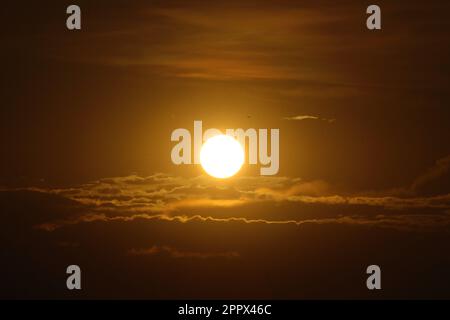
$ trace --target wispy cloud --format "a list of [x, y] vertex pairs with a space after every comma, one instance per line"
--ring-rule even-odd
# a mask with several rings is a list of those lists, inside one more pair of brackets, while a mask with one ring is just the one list
[[[128, 16], [134, 16], [130, 21], [121, 21], [120, 29], [114, 19], [107, 19], [99, 22], [94, 30], [74, 42], [67, 42], [64, 47], [53, 50], [52, 54], [64, 59], [121, 67], [140, 67], [160, 75], [181, 78], [192, 78], [214, 80], [226, 80], [323, 81], [345, 82], [346, 77], [334, 69], [321, 67], [326, 60], [318, 55], [339, 55], [342, 47], [338, 45], [336, 34], [342, 34], [347, 42], [353, 46], [362, 42], [355, 39], [348, 39], [349, 34], [339, 26], [352, 18], [344, 5], [335, 8], [331, 11], [324, 11], [318, 6], [303, 6], [286, 3], [282, 6], [272, 3], [243, 5], [238, 1], [229, 1], [227, 5], [163, 4], [148, 6], [130, 6]], [[73, 54], [74, 47], [83, 49]], [[121, 46], [113, 46], [112, 43], [121, 43]]]
[[147, 177], [132, 176], [104, 179], [76, 187], [57, 189], [28, 188], [28, 190], [54, 194], [59, 195], [84, 205], [98, 212], [161, 213], [170, 213], [185, 209], [200, 208], [232, 208], [255, 203], [293, 203], [339, 205], [364, 205], [385, 208], [405, 209], [410, 208], [431, 208], [450, 209], [450, 194], [427, 196], [403, 197], [388, 195], [344, 195], [335, 193], [325, 181], [304, 181], [298, 178], [280, 177], [239, 177], [219, 184], [205, 175], [190, 178], [159, 174]]
[[195, 222], [228, 223], [261, 224], [266, 225], [286, 225], [299, 226], [311, 224], [315, 224], [319, 225], [326, 224], [341, 224], [365, 226], [374, 226], [393, 229], [409, 231], [420, 230], [431, 231], [436, 228], [450, 228], [450, 213], [446, 214], [410, 214], [388, 215], [382, 214], [374, 216], [360, 215], [340, 215], [336, 217], [317, 219], [291, 220], [283, 220], [251, 219], [243, 217], [233, 217], [219, 218], [210, 216], [192, 215], [194, 216], [178, 215], [173, 216], [162, 214], [154, 215], [142, 214], [127, 216], [108, 216], [104, 214], [93, 214], [80, 216], [79, 218], [46, 223], [35, 226], [35, 228], [47, 231], [53, 231], [64, 226], [90, 222], [113, 222], [111, 221], [127, 222], [139, 220], [153, 220], [183, 223]]
[[298, 121], [309, 120], [316, 120], [325, 121], [331, 123], [335, 122], [337, 120], [333, 119], [322, 118], [318, 116], [308, 115], [297, 115], [295, 116], [284, 117], [283, 119], [288, 120]]
[[173, 258], [193, 258], [197, 259], [220, 258], [235, 258], [239, 257], [239, 253], [235, 251], [217, 252], [207, 252], [187, 251], [183, 251], [179, 249], [164, 245], [165, 246], [161, 246], [155, 245], [149, 248], [133, 248], [128, 251], [128, 254], [136, 256], [145, 256], [150, 255], [165, 254]]
[[[450, 173], [450, 155], [449, 155], [436, 161], [436, 163], [425, 172], [414, 180], [411, 186], [411, 190], [416, 193], [421, 192], [434, 193], [445, 188], [446, 187], [447, 191], [450, 186], [450, 181], [449, 177]], [[438, 187], [432, 185], [437, 182], [439, 182]], [[433, 188], [437, 190], [432, 190]]]
[[[442, 181], [447, 181], [449, 170], [449, 157], [444, 157], [413, 182], [411, 186], [407, 186], [402, 189], [363, 193], [346, 193], [340, 192], [328, 183], [320, 180], [307, 181], [293, 177], [244, 176], [222, 181], [218, 181], [206, 176], [184, 177], [160, 173], [145, 177], [135, 175], [102, 179], [88, 183], [66, 188], [35, 188], [7, 189], [1, 190], [9, 193], [16, 192], [23, 197], [28, 195], [34, 199], [47, 199], [60, 204], [58, 208], [63, 214], [53, 214], [44, 220], [37, 221], [33, 224], [39, 229], [50, 231], [66, 226], [80, 223], [145, 220], [170, 221], [184, 223], [193, 221], [208, 222], [228, 222], [291, 225], [334, 223], [345, 223], [357, 225], [371, 225], [400, 228], [402, 224], [405, 228], [420, 227], [448, 227], [450, 219], [450, 194], [447, 188], [442, 187]], [[439, 188], [432, 188], [433, 193], [428, 191], [437, 183]], [[35, 197], [38, 193], [46, 197]]]
[[[435, 226], [440, 227], [447, 227], [450, 220], [450, 193], [427, 195], [407, 194], [400, 196], [388, 191], [374, 195], [364, 194], [341, 194], [324, 181], [305, 181], [299, 178], [285, 177], [237, 177], [228, 181], [218, 182], [205, 176], [187, 178], [159, 173], [148, 177], [131, 176], [108, 178], [68, 188], [28, 188], [27, 191], [57, 196], [83, 207], [83, 212], [36, 224], [37, 228], [50, 231], [66, 226], [80, 223], [145, 220], [171, 221], [184, 223], [193, 221], [210, 222], [230, 222], [291, 225], [334, 223], [345, 223], [357, 225], [372, 225], [390, 227], [402, 225], [406, 228]], [[306, 211], [314, 212], [305, 217]]]

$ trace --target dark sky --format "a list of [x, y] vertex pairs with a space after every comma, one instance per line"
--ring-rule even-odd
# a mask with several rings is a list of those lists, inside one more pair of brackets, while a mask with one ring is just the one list
[[[15, 1], [1, 5], [2, 73], [0, 195], [2, 283], [0, 295], [5, 298], [450, 298], [450, 246], [450, 92], [449, 1], [376, 1], [382, 12], [382, 31], [366, 30], [366, 1], [77, 1], [82, 10], [82, 31], [66, 30], [66, 8], [72, 1]], [[245, 165], [238, 175], [223, 182], [207, 177], [200, 166], [175, 166], [170, 160], [172, 130], [179, 128], [193, 129], [193, 120], [202, 120], [205, 128], [280, 128], [280, 170], [277, 176], [261, 177], [257, 167]], [[83, 271], [83, 291], [75, 293], [65, 289], [65, 267], [77, 263]], [[365, 268], [371, 264], [381, 265], [383, 291], [367, 291]]]

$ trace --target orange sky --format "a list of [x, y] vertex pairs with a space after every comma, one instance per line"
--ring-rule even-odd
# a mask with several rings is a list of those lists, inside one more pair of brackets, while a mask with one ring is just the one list
[[[29, 264], [37, 264], [42, 280], [33, 275], [19, 283], [6, 281], [0, 297], [71, 297], [58, 289], [58, 270], [69, 261], [80, 261], [91, 273], [83, 297], [195, 298], [204, 297], [259, 298], [316, 298], [369, 297], [360, 285], [366, 265], [376, 262], [386, 266], [388, 287], [379, 297], [450, 297], [449, 279], [437, 276], [450, 266], [448, 255], [450, 195], [449, 67], [448, 2], [435, 0], [403, 3], [379, 0], [377, 4], [382, 8], [382, 31], [371, 32], [365, 28], [365, 4], [358, 1], [228, 1], [214, 4], [200, 1], [77, 1], [82, 10], [82, 31], [68, 32], [64, 23], [65, 2], [56, 4], [46, 1], [31, 4], [20, 1], [3, 5], [2, 56], [4, 67], [2, 80], [0, 203], [5, 229], [2, 250], [8, 263], [0, 269], [11, 280]], [[175, 166], [170, 159], [170, 133], [177, 128], [193, 129], [193, 120], [202, 120], [204, 128], [280, 128], [280, 170], [277, 176], [261, 177], [258, 166], [245, 165], [236, 177], [221, 182], [206, 176], [199, 166]], [[128, 275], [115, 287], [108, 282], [124, 272]], [[405, 284], [418, 273], [422, 277], [405, 290]], [[28, 282], [36, 283], [33, 290], [25, 291]]]

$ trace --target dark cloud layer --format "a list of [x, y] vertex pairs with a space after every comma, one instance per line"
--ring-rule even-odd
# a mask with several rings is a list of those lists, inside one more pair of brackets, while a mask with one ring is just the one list
[[[7, 275], [2, 297], [53, 298], [57, 297], [78, 298], [232, 298], [338, 298], [371, 297], [388, 298], [449, 297], [449, 280], [445, 272], [450, 265], [450, 260], [441, 252], [448, 249], [450, 225], [449, 198], [447, 193], [439, 195], [413, 194], [398, 196], [399, 191], [380, 191], [375, 195], [338, 195], [329, 184], [322, 181], [309, 182], [289, 177], [242, 177], [218, 184], [208, 177], [185, 178], [160, 173], [147, 177], [134, 176], [107, 178], [81, 185], [65, 188], [16, 190], [2, 191], [0, 199], [3, 225], [3, 258], [10, 261], [2, 266], [2, 273]], [[81, 265], [86, 276], [83, 293], [73, 295], [64, 289], [64, 267], [75, 262]], [[384, 292], [372, 297], [364, 287], [365, 267], [375, 262], [383, 267]], [[432, 168], [422, 176], [428, 176], [437, 170]], [[17, 279], [18, 270], [25, 275]], [[440, 175], [432, 174], [433, 178], [441, 178], [442, 169]], [[438, 168], [446, 161], [437, 161]]]
[[[305, 224], [300, 228], [293, 224], [244, 223], [238, 220], [226, 222], [194, 219], [188, 223], [175, 223], [169, 220], [151, 220], [145, 219], [99, 221], [69, 225], [50, 232], [33, 228], [34, 221], [6, 233], [2, 233], [2, 264], [1, 269], [3, 276], [1, 296], [11, 298], [229, 298], [389, 298], [448, 297], [448, 279], [446, 271], [450, 265], [448, 258], [441, 250], [448, 251], [448, 232], [430, 232], [422, 233], [374, 227], [366, 224]], [[383, 272], [383, 293], [373, 293], [365, 289], [365, 267], [374, 263], [381, 265]], [[83, 290], [78, 293], [65, 290], [65, 268], [72, 263], [80, 264], [83, 274]], [[44, 197], [32, 208], [57, 215], [61, 210], [54, 206], [54, 198]], [[16, 211], [15, 215], [2, 216], [4, 225], [11, 226], [29, 211]], [[6, 199], [2, 198], [2, 212], [12, 212]], [[23, 197], [22, 204], [30, 201]]]

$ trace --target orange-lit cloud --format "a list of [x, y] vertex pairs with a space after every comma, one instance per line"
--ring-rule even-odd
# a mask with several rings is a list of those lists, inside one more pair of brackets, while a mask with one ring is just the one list
[[309, 120], [318, 120], [325, 121], [330, 123], [335, 122], [335, 119], [330, 119], [322, 118], [317, 116], [307, 115], [298, 115], [296, 116], [284, 117], [285, 120], [292, 120], [296, 121]]
[[[130, 221], [138, 219], [172, 221], [184, 223], [194, 221], [225, 222], [302, 225], [308, 223], [320, 224], [329, 223], [342, 223], [362, 225], [372, 225], [410, 229], [422, 227], [448, 227], [450, 219], [450, 193], [434, 194], [401, 193], [397, 190], [391, 191], [381, 191], [371, 194], [338, 192], [325, 181], [305, 181], [299, 178], [283, 177], [239, 177], [219, 182], [206, 176], [199, 176], [189, 178], [159, 173], [146, 177], [132, 176], [108, 178], [68, 188], [26, 188], [27, 192], [34, 192], [61, 197], [83, 209], [81, 213], [65, 216], [55, 220], [36, 224], [39, 229], [51, 231], [63, 226], [89, 222]], [[414, 181], [411, 188], [423, 187], [448, 173], [448, 162], [446, 157]], [[321, 209], [314, 212], [314, 207]], [[313, 212], [306, 215], [306, 210]]]
[[58, 221], [45, 223], [35, 226], [35, 228], [47, 231], [53, 231], [64, 226], [90, 222], [101, 222], [120, 221], [125, 222], [139, 220], [155, 220], [177, 222], [181, 223], [198, 222], [227, 223], [261, 224], [272, 225], [288, 225], [299, 226], [309, 224], [342, 224], [366, 226], [374, 226], [409, 231], [419, 230], [426, 231], [431, 231], [436, 228], [443, 229], [450, 227], [450, 214], [445, 215], [427, 214], [419, 214], [409, 215], [407, 214], [390, 216], [381, 214], [373, 217], [367, 216], [346, 216], [344, 215], [332, 218], [296, 220], [280, 220], [250, 219], [243, 217], [234, 217], [220, 218], [209, 216], [202, 216], [198, 215], [188, 216], [181, 216], [177, 215], [171, 216], [162, 214], [156, 215], [141, 214], [128, 216], [108, 216], [104, 214], [91, 214], [81, 216], [75, 219]]
[[33, 188], [29, 190], [55, 194], [74, 200], [93, 209], [105, 212], [164, 213], [174, 212], [183, 208], [220, 207], [236, 207], [259, 202], [282, 202], [338, 205], [342, 204], [353, 205], [365, 205], [386, 208], [406, 209], [411, 208], [433, 208], [450, 209], [450, 194], [427, 196], [400, 197], [387, 194], [376, 196], [358, 194], [352, 195], [335, 194], [328, 184], [322, 181], [303, 181], [297, 178], [279, 177], [239, 177], [223, 183], [219, 185], [213, 180], [205, 176], [190, 178], [179, 177], [162, 174], [146, 177], [133, 176], [104, 179], [76, 187], [57, 189], [45, 189]]
[[170, 246], [159, 246], [155, 245], [149, 248], [134, 248], [129, 250], [128, 253], [135, 256], [141, 256], [161, 254], [166, 254], [173, 258], [195, 258], [199, 259], [216, 258], [234, 258], [239, 257], [239, 253], [234, 251], [218, 252], [204, 252], [184, 251], [174, 248]]

